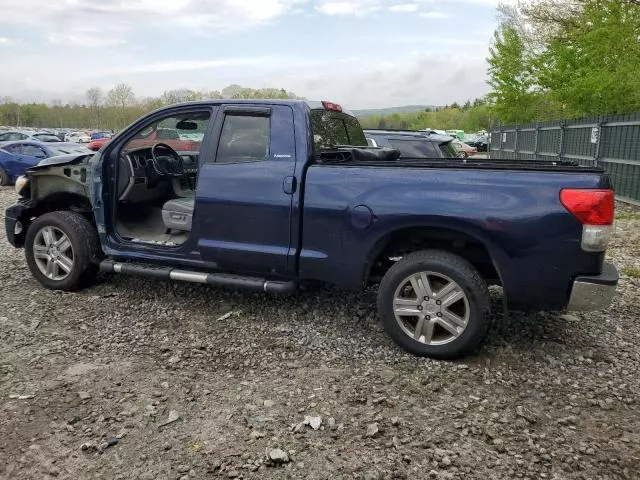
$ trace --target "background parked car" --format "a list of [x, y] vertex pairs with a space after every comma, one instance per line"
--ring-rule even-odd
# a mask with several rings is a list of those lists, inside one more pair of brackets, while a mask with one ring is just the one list
[[41, 160], [56, 156], [68, 154], [89, 154], [94, 153], [84, 146], [73, 143], [46, 143], [37, 141], [25, 140], [0, 143], [0, 186], [12, 184], [19, 176], [24, 174], [26, 169], [37, 165]]
[[458, 157], [462, 158], [466, 158], [474, 155], [478, 153], [477, 149], [468, 145], [460, 140], [456, 138], [454, 138], [451, 143], [451, 144], [456, 151]]
[[454, 137], [460, 140], [464, 139], [465, 134], [464, 130], [456, 129], [450, 129], [445, 131], [445, 133]]
[[90, 136], [90, 138], [93, 142], [93, 140], [103, 139], [107, 138], [108, 139], [112, 137], [112, 132], [108, 131], [93, 131]]
[[90, 150], [94, 151], [98, 151], [103, 146], [111, 140], [111, 138], [105, 137], [106, 138], [101, 138], [93, 140], [91, 140], [87, 146]]
[[369, 146], [393, 148], [401, 151], [401, 157], [412, 158], [453, 158], [458, 157], [458, 153], [451, 145], [453, 138], [448, 135], [443, 135], [420, 131], [369, 130], [363, 130]]
[[70, 132], [72, 133], [68, 133], [65, 137], [65, 142], [84, 143], [89, 143], [91, 140], [90, 136], [85, 133], [86, 132]]
[[469, 139], [464, 142], [468, 145], [476, 148], [478, 152], [487, 152], [488, 148], [488, 136], [480, 135], [481, 136], [476, 136]]
[[59, 142], [60, 140], [56, 135], [48, 132], [37, 131], [21, 130], [11, 130], [4, 132], [0, 133], [0, 142], [10, 141], [27, 140], [29, 139], [37, 141], [48, 142]]
[[175, 128], [169, 128], [162, 127], [155, 128], [145, 135], [141, 135], [131, 140], [128, 145], [130, 149], [138, 148], [148, 146], [152, 146], [158, 143], [164, 143], [168, 145], [177, 152], [190, 151], [195, 151], [199, 150], [201, 141], [203, 137], [203, 133], [191, 133], [192, 137], [186, 137]]

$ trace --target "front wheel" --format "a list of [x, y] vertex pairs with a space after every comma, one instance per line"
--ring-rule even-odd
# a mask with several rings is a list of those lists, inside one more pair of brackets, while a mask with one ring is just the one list
[[378, 295], [378, 310], [385, 330], [396, 343], [406, 350], [417, 355], [441, 359], [453, 359], [471, 353], [481, 341], [487, 328], [490, 311], [490, 299], [487, 285], [473, 266], [463, 258], [445, 251], [430, 250], [412, 253], [403, 257], [388, 270], [380, 285]]
[[95, 229], [88, 220], [78, 213], [65, 211], [58, 211], [45, 214], [35, 220], [28, 229], [25, 240], [25, 254], [27, 263], [34, 277], [44, 286], [50, 289], [70, 291], [81, 289], [91, 285], [95, 279], [98, 269], [98, 263], [101, 253], [99, 239]]

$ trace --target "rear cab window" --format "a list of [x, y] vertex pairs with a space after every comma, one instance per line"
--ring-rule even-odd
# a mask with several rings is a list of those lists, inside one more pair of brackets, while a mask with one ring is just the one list
[[345, 113], [323, 109], [311, 109], [311, 123], [314, 142], [314, 147], [316, 151], [341, 145], [360, 146], [366, 147], [368, 144], [363, 131], [357, 119], [354, 117]]
[[413, 139], [389, 139], [389, 142], [392, 148], [399, 150], [401, 153], [401, 157], [410, 158], [441, 158], [442, 156], [435, 143], [427, 140]]

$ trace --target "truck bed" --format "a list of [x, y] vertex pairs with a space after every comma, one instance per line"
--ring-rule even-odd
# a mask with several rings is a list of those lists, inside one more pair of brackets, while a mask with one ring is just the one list
[[479, 158], [418, 158], [396, 157], [391, 150], [372, 147], [366, 148], [339, 147], [334, 150], [323, 151], [317, 159], [318, 163], [327, 164], [332, 164], [336, 163], [345, 165], [404, 168], [408, 167], [417, 168], [449, 168], [502, 170], [572, 172], [604, 174], [604, 168], [580, 165], [576, 162], [547, 160], [542, 161], [534, 160], [501, 159]]
[[[583, 252], [580, 245], [582, 225], [560, 202], [560, 191], [565, 188], [584, 189], [610, 189], [610, 180], [601, 169], [558, 162], [528, 162], [485, 159], [477, 161], [459, 159], [439, 160], [356, 161], [348, 160], [340, 162], [324, 161], [311, 166], [307, 172], [305, 183], [303, 227], [303, 248], [300, 255], [300, 274], [313, 278], [331, 278], [338, 284], [358, 285], [364, 275], [357, 267], [368, 263], [366, 256], [378, 243], [384, 243], [387, 232], [420, 228], [462, 232], [487, 246], [503, 284], [511, 306], [515, 308], [535, 305], [543, 309], [561, 308], [566, 301], [575, 274], [600, 274], [603, 254]], [[364, 218], [367, 211], [371, 211], [371, 221]]]

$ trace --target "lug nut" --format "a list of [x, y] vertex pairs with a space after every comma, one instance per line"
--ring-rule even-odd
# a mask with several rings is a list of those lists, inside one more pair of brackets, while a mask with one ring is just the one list
[[437, 300], [436, 303], [437, 305], [441, 305], [441, 301], [439, 300]]
[[438, 312], [437, 315], [438, 317], [442, 317], [442, 313], [440, 312]]
[[423, 308], [421, 305], [417, 307], [420, 312], [421, 310], [422, 312]]

